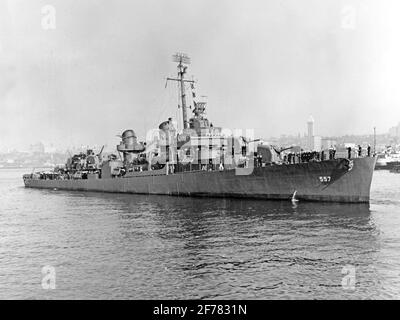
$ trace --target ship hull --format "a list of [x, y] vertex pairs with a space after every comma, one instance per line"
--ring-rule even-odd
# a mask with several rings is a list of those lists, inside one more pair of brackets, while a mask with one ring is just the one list
[[25, 186], [31, 188], [41, 188], [65, 190], [106, 192], [121, 193], [170, 195], [181, 196], [224, 197], [256, 198], [261, 199], [291, 199], [295, 191], [297, 200], [356, 203], [369, 202], [370, 196], [370, 189], [376, 158], [372, 157], [352, 159], [350, 169], [344, 166], [345, 159], [341, 159], [318, 162], [313, 162], [285, 165], [276, 165], [243, 169], [248, 172], [237, 171], [236, 169], [219, 171], [195, 171], [170, 174], [157, 174], [151, 175], [151, 171], [144, 175], [118, 178], [79, 180], [56, 180], [24, 179]]

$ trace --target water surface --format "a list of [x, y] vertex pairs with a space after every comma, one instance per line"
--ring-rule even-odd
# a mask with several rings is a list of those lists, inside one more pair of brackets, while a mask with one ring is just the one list
[[[29, 189], [23, 187], [21, 176], [26, 170], [2, 170], [0, 172], [0, 298], [5, 299], [212, 299], [328, 299], [399, 298], [400, 291], [400, 175], [382, 171], [374, 172], [370, 205], [332, 204], [299, 202], [296, 206], [289, 201], [262, 201], [247, 200], [90, 193]], [[54, 267], [56, 289], [42, 289], [42, 269], [45, 265]], [[341, 286], [346, 266], [355, 268], [355, 288]]]

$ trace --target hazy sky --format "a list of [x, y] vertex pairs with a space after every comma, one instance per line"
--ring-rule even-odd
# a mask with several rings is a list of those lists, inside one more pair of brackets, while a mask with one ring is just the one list
[[[400, 121], [400, 2], [384, 0], [375, 1], [329, 0], [259, 0], [171, 0], [165, 1], [45, 0], [0, 0], [0, 147], [23, 147], [37, 141], [53, 143], [62, 148], [72, 144], [102, 144], [115, 145], [122, 130], [132, 127], [140, 136], [148, 129], [155, 127], [169, 116], [177, 117], [177, 92], [174, 83], [165, 89], [165, 77], [176, 75], [176, 67], [170, 56], [177, 51], [188, 53], [192, 59], [189, 71], [198, 81], [198, 94], [208, 96], [208, 116], [215, 126], [256, 129], [256, 135], [264, 137], [304, 133], [309, 115], [314, 117], [316, 134], [325, 136], [349, 134], [372, 133], [375, 125], [378, 132], [385, 132]], [[56, 11], [56, 29], [44, 29], [42, 7], [52, 5]]]

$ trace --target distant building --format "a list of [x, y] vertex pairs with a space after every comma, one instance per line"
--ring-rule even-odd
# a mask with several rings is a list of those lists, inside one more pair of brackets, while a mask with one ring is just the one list
[[307, 136], [307, 148], [311, 150], [315, 149], [314, 148], [314, 120], [312, 116], [310, 116], [308, 121], [307, 122], [307, 129], [308, 127]]
[[30, 145], [30, 152], [33, 154], [43, 154], [45, 151], [45, 147], [43, 143], [41, 142], [40, 142]]
[[55, 149], [54, 145], [50, 144], [50, 145], [45, 146], [45, 152], [48, 153], [55, 153], [56, 151], [56, 147]]
[[389, 129], [389, 136], [393, 138], [400, 138], [400, 123], [399, 121], [398, 125], [393, 127]]
[[321, 149], [330, 149], [328, 148], [333, 147], [337, 146], [337, 141], [330, 138], [322, 138], [321, 141]]
[[322, 150], [322, 138], [319, 136], [314, 136], [313, 139], [313, 149], [311, 150], [320, 151]]

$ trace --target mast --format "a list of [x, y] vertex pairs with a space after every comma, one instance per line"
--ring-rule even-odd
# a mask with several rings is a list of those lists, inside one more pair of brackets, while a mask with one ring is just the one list
[[182, 107], [183, 127], [185, 130], [189, 127], [188, 125], [187, 112], [186, 97], [185, 82], [193, 83], [196, 81], [191, 80], [187, 80], [184, 78], [186, 73], [187, 65], [190, 64], [190, 60], [189, 56], [183, 53], [176, 53], [173, 57], [173, 61], [178, 63], [178, 78], [167, 78], [167, 80], [174, 81], [178, 81], [180, 85], [181, 103]]
[[180, 81], [181, 97], [182, 108], [183, 122], [183, 128], [186, 129], [188, 128], [187, 114], [186, 97], [185, 87], [184, 80], [184, 76], [186, 72], [187, 66], [183, 66], [182, 56], [179, 56], [178, 72], [178, 76]]

